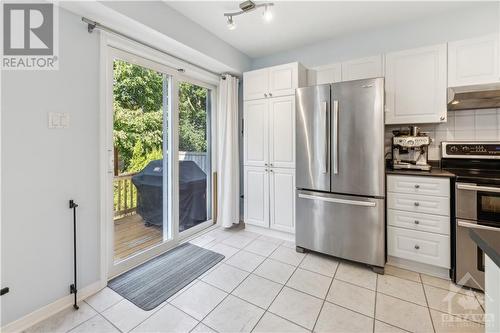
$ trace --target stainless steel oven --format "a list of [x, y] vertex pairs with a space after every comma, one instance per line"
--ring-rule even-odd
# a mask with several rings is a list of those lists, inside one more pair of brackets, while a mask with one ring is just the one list
[[456, 182], [456, 278], [457, 284], [464, 285], [471, 287], [484, 289], [484, 254], [480, 248], [469, 238], [469, 229], [481, 229], [490, 232], [497, 233], [500, 241], [500, 186], [484, 185], [473, 183], [466, 183]]
[[452, 228], [452, 236], [455, 241], [451, 251], [454, 256], [454, 280], [458, 284], [476, 288], [484, 289], [484, 255], [482, 251], [470, 237], [470, 229], [481, 229], [481, 232], [490, 234], [500, 242], [500, 142], [441, 142], [442, 156], [441, 163], [443, 168], [455, 174], [456, 178], [454, 200], [454, 228]]

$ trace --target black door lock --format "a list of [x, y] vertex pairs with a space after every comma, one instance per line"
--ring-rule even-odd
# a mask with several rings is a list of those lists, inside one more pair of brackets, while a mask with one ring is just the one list
[[2, 296], [6, 294], [10, 291], [9, 287], [5, 287], [5, 288], [0, 289], [0, 296]]

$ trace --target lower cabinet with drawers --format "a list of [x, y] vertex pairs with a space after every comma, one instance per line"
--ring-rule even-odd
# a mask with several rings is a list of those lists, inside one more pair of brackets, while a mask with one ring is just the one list
[[445, 177], [393, 175], [387, 175], [387, 240], [388, 262], [394, 265], [436, 275], [447, 277], [451, 264], [451, 249], [450, 240], [451, 236], [450, 197], [450, 179]]

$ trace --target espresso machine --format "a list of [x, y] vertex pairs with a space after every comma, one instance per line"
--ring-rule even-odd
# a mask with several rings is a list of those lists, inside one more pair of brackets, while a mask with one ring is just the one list
[[393, 158], [392, 163], [394, 169], [404, 169], [429, 171], [431, 167], [428, 163], [428, 146], [430, 145], [431, 141], [430, 137], [424, 133], [416, 126], [410, 126], [408, 131], [393, 131], [392, 148], [392, 154]]

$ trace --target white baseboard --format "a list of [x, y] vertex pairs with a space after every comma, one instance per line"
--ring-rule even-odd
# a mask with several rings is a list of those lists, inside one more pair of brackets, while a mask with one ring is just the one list
[[387, 260], [387, 264], [397, 267], [409, 270], [416, 272], [421, 273], [445, 279], [450, 280], [449, 269], [430, 265], [409, 260], [390, 256], [388, 256]]
[[[71, 294], [59, 299], [54, 302], [32, 312], [19, 319], [7, 324], [0, 329], [0, 331], [5, 333], [16, 332], [21, 332], [34, 325], [67, 308], [72, 306], [75, 297]], [[100, 280], [98, 281], [86, 287], [85, 287], [78, 291], [78, 301], [81, 301], [96, 293], [104, 287]]]
[[249, 224], [245, 224], [244, 228], [248, 231], [257, 233], [263, 235], [294, 242], [295, 240], [295, 235], [290, 233], [274, 230], [253, 225]]

